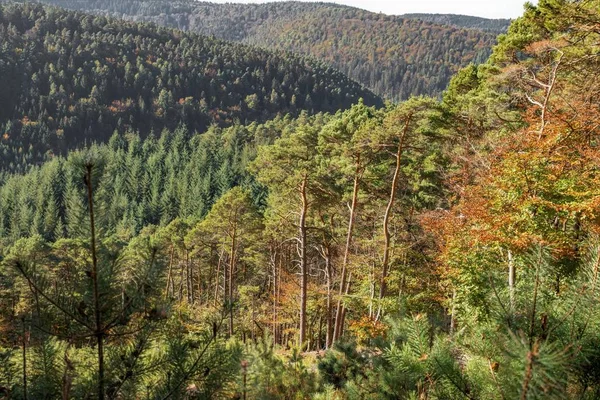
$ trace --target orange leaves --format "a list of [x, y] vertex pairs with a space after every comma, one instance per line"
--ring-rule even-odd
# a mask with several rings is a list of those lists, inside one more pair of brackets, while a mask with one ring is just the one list
[[157, 57], [155, 55], [149, 54], [146, 57], [146, 63], [150, 65], [154, 65], [155, 61], [156, 63]]
[[[566, 105], [553, 98], [552, 108], [548, 115], [543, 137], [539, 138], [528, 129], [524, 129], [503, 139], [489, 157], [491, 166], [488, 172], [481, 174], [475, 183], [465, 188], [457, 205], [449, 211], [432, 213], [424, 217], [424, 225], [436, 235], [441, 251], [440, 260], [449, 265], [459, 264], [472, 252], [482, 248], [499, 246], [517, 251], [526, 249], [536, 243], [550, 245], [557, 257], [572, 256], [582, 230], [600, 231], [600, 150], [590, 137], [596, 137], [597, 133], [583, 130], [577, 131], [578, 126], [590, 126], [584, 119], [588, 117], [577, 118], [577, 112], [585, 115], [585, 109], [576, 110], [573, 105], [584, 105], [573, 98], [569, 98], [569, 120], [564, 117]], [[528, 119], [535, 125], [536, 113], [530, 109]]]
[[108, 105], [108, 110], [113, 114], [126, 112], [129, 109], [133, 106], [133, 103], [131, 99], [127, 99], [126, 101], [116, 100], [113, 101], [109, 107]]
[[513, 78], [511, 82], [524, 89], [530, 106], [523, 112], [529, 127], [504, 138], [494, 152], [490, 172], [467, 190], [457, 208], [464, 217], [471, 233], [477, 232], [480, 240], [521, 248], [529, 245], [532, 241], [550, 244], [560, 251], [568, 252], [578, 238], [580, 229], [597, 229], [600, 200], [600, 150], [597, 139], [600, 133], [600, 108], [597, 100], [600, 96], [597, 63], [585, 56], [590, 46], [567, 41], [561, 37], [531, 43], [523, 50], [533, 58], [507, 66], [504, 70], [505, 76]]
[[359, 343], [364, 343], [368, 342], [368, 340], [379, 337], [384, 337], [387, 331], [387, 326], [383, 323], [367, 316], [363, 316], [360, 320], [350, 321], [349, 325], [349, 329], [357, 339]]
[[553, 52], [559, 50], [567, 45], [567, 43], [564, 39], [554, 40], [545, 39], [530, 44], [524, 49], [529, 53], [538, 56]]

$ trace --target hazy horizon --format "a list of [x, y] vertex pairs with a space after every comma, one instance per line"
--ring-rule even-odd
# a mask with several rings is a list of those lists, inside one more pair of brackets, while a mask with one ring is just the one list
[[[417, 2], [411, 1], [385, 0], [374, 1], [362, 0], [330, 0], [324, 2], [331, 2], [360, 8], [375, 12], [382, 12], [386, 14], [398, 15], [409, 13], [428, 13], [451, 14], [458, 14], [489, 18], [516, 18], [522, 14], [525, 1], [521, 0], [508, 0], [500, 1], [496, 0], [492, 1], [488, 0], [458, 0], [454, 1], [440, 0], [422, 0]], [[287, 0], [239, 0], [235, 1], [223, 0], [211, 0], [217, 3], [264, 3]], [[299, 1], [315, 1], [313, 0], [296, 0]], [[536, 4], [537, 0], [531, 2]]]

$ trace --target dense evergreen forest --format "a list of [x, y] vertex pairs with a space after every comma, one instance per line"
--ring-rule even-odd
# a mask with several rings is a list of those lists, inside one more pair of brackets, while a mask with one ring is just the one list
[[362, 97], [368, 104], [381, 105], [382, 101], [372, 93], [333, 69], [318, 63], [284, 52], [274, 53], [247, 46], [233, 44], [189, 33], [35, 5], [0, 5], [0, 114], [0, 169], [23, 173], [29, 165], [76, 148], [85, 143], [106, 142], [115, 130], [122, 133], [131, 128], [144, 137], [152, 131], [159, 133], [164, 127], [172, 130], [182, 124], [190, 132], [202, 132], [212, 124], [222, 126], [266, 120], [280, 114], [296, 115], [303, 110], [310, 112], [334, 112], [348, 107]]
[[491, 19], [464, 15], [450, 14], [425, 14], [414, 13], [410, 14], [403, 14], [402, 18], [417, 19], [437, 24], [448, 25], [464, 28], [475, 29], [491, 32], [497, 34], [505, 33], [510, 25], [510, 20], [506, 19]]
[[380, 95], [394, 101], [406, 99], [412, 95], [439, 95], [446, 87], [452, 75], [460, 68], [472, 63], [483, 63], [488, 57], [496, 35], [506, 29], [508, 21], [459, 16], [389, 16], [331, 3], [279, 2], [263, 4], [221, 4], [183, 0], [172, 1], [160, 0], [44, 0], [44, 2], [70, 8], [141, 21], [146, 21], [215, 36], [222, 39], [247, 43], [270, 49], [289, 50], [319, 59], [336, 68]]
[[[181, 122], [148, 131], [133, 122], [112, 134], [106, 143], [83, 146], [19, 173], [5, 170], [0, 183], [0, 398], [15, 399], [458, 399], [600, 399], [600, 124], [600, 0], [541, 0], [512, 23], [485, 64], [467, 66], [454, 75], [442, 98], [418, 97], [385, 106], [364, 100], [330, 113], [311, 110], [224, 125], [212, 124], [203, 134]], [[7, 9], [75, 16], [74, 21], [92, 21], [99, 18], [34, 6], [2, 7], [4, 19]], [[102, 20], [107, 24], [187, 36], [149, 26]], [[14, 65], [3, 53], [1, 67]]]

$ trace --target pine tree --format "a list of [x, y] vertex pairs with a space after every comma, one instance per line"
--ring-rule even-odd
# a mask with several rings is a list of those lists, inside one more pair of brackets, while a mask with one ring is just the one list
[[[317, 152], [319, 126], [310, 126], [306, 125], [300, 127], [293, 133], [283, 137], [270, 146], [259, 149], [257, 160], [251, 165], [251, 169], [257, 173], [258, 181], [270, 187], [269, 198], [270, 207], [274, 208], [276, 214], [285, 215], [286, 223], [296, 225], [298, 230], [296, 238], [298, 245], [298, 263], [300, 271], [299, 344], [304, 347], [306, 341], [308, 272], [309, 274], [308, 255], [309, 250], [307, 221], [313, 199], [311, 194], [319, 190], [318, 185], [316, 160]], [[289, 217], [293, 214], [297, 215], [296, 221]]]

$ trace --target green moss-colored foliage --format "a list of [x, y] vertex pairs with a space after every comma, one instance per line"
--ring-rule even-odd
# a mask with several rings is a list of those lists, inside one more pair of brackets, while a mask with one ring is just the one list
[[304, 357], [298, 349], [294, 348], [285, 355], [278, 352], [270, 338], [266, 338], [251, 348], [243, 362], [246, 384], [241, 383], [242, 391], [246, 391], [247, 398], [266, 400], [276, 399], [295, 400], [305, 399], [318, 392], [318, 379], [312, 365], [307, 365]]
[[338, 342], [333, 349], [326, 352], [325, 356], [319, 358], [317, 366], [320, 374], [324, 382], [332, 385], [337, 389], [343, 389], [349, 381], [355, 380], [364, 373], [369, 363], [365, 354], [357, 351], [355, 342]]

